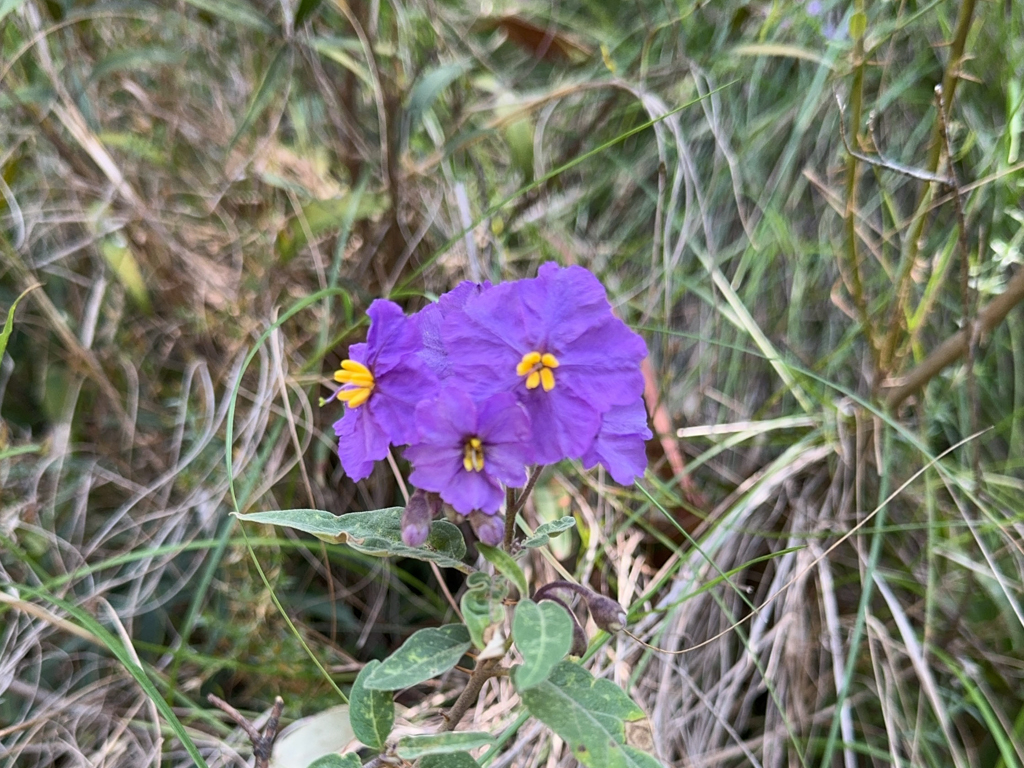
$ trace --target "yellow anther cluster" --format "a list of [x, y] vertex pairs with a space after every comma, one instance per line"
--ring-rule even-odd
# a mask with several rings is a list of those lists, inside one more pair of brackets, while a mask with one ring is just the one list
[[375, 385], [374, 378], [369, 369], [364, 365], [355, 361], [346, 359], [341, 362], [341, 368], [333, 374], [335, 381], [353, 387], [339, 390], [336, 395], [338, 399], [346, 403], [349, 408], [355, 408], [365, 403], [369, 398]]
[[481, 440], [477, 437], [472, 437], [465, 443], [463, 464], [466, 471], [474, 471], [479, 472], [483, 470], [484, 466], [484, 454]]
[[555, 356], [549, 353], [541, 353], [537, 351], [532, 351], [523, 356], [516, 369], [517, 375], [526, 377], [526, 389], [535, 389], [539, 386], [543, 387], [544, 391], [551, 391], [555, 385], [554, 371], [560, 364]]

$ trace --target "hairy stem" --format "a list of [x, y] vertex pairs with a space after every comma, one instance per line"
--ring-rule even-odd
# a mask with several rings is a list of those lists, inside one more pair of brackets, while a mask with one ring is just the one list
[[514, 505], [509, 505], [506, 514], [504, 537], [503, 546], [506, 552], [510, 551], [515, 535], [515, 523], [517, 515], [523, 508], [529, 496], [536, 484], [543, 468], [538, 465], [531, 470], [527, 484], [516, 500]]
[[453, 732], [468, 710], [476, 701], [486, 681], [497, 674], [501, 659], [496, 657], [478, 662], [466, 686], [446, 716], [444, 730]]

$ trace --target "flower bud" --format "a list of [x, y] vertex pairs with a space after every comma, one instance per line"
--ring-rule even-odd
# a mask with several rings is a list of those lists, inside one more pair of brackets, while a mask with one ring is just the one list
[[618, 602], [608, 597], [591, 592], [585, 599], [595, 624], [601, 629], [613, 634], [625, 628], [627, 621], [627, 615]]
[[481, 542], [493, 546], [498, 546], [502, 543], [504, 535], [504, 519], [499, 515], [489, 515], [475, 510], [469, 516], [469, 521], [476, 535]]
[[403, 513], [401, 523], [403, 541], [407, 546], [415, 548], [424, 545], [429, 535], [431, 522], [436, 514], [435, 505], [431, 504], [429, 496], [433, 495], [417, 489], [411, 496]]

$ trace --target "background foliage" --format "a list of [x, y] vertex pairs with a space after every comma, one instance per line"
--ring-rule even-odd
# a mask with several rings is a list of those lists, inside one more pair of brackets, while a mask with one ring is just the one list
[[[655, 430], [648, 479], [630, 490], [568, 464], [544, 475], [525, 514], [532, 527], [572, 514], [579, 525], [527, 560], [533, 585], [568, 576], [620, 600], [638, 638], [684, 655], [657, 654], [625, 634], [593, 643], [588, 669], [625, 687], [644, 705], [651, 727], [632, 736], [670, 765], [863, 765], [1008, 766], [1024, 764], [1022, 476], [1024, 449], [1024, 318], [1016, 307], [906, 400], [897, 385], [995, 300], [1015, 304], [1024, 220], [1021, 153], [1024, 5], [992, 2], [574, 2], [550, 4], [221, 0], [95, 2], [0, 0], [0, 305], [40, 282], [18, 308], [0, 374], [0, 757], [9, 765], [190, 764], [197, 749], [209, 765], [239, 764], [247, 742], [204, 698], [209, 691], [258, 712], [280, 693], [292, 718], [338, 703], [364, 662], [397, 648], [412, 630], [451, 622], [463, 577], [440, 578], [427, 562], [383, 559], [274, 528], [243, 530], [230, 513], [309, 507], [338, 513], [402, 505], [403, 486], [393, 470], [353, 486], [341, 476], [332, 446], [337, 405], [318, 406], [326, 377], [361, 331], [359, 316], [374, 296], [392, 295], [414, 309], [462, 279], [523, 277], [546, 260], [583, 264], [603, 278], [619, 314], [645, 335], [651, 350], [648, 386]], [[573, 765], [565, 745], [519, 715], [510, 682], [490, 681], [468, 727], [499, 735], [489, 765]], [[402, 717], [428, 730], [462, 678], [458, 672], [403, 699]]]

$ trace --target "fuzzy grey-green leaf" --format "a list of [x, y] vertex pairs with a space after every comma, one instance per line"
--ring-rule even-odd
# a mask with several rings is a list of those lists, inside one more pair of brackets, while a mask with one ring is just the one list
[[504, 607], [502, 602], [508, 590], [505, 580], [498, 580], [497, 584], [489, 575], [478, 572], [471, 575], [467, 582], [471, 588], [464, 593], [460, 603], [464, 620], [469, 631], [473, 645], [480, 649], [484, 649], [489, 638], [485, 637], [486, 630], [492, 625], [502, 622], [504, 615]]
[[543, 524], [537, 528], [533, 535], [523, 542], [522, 546], [525, 548], [533, 548], [544, 546], [552, 538], [556, 537], [561, 533], [575, 526], [576, 520], [570, 516], [564, 516], [556, 520]]
[[362, 764], [357, 755], [350, 753], [345, 755], [331, 754], [320, 757], [308, 766], [308, 768], [362, 768]]
[[654, 758], [625, 745], [625, 723], [639, 720], [644, 717], [643, 711], [620, 688], [610, 681], [595, 678], [579, 665], [569, 662], [560, 662], [552, 671], [548, 679], [528, 689], [521, 689], [517, 680], [522, 668], [513, 669], [513, 680], [529, 713], [548, 726], [569, 745], [579, 763], [587, 768], [652, 768], [659, 765]]
[[469, 630], [462, 624], [450, 624], [437, 628], [428, 628], [414, 633], [396, 652], [386, 659], [365, 678], [364, 684], [367, 689], [389, 691], [409, 687], [439, 675], [454, 667], [471, 646]]
[[417, 764], [418, 768], [480, 768], [478, 763], [468, 752], [456, 752], [450, 754], [425, 756]]
[[467, 572], [472, 569], [461, 561], [466, 551], [465, 542], [459, 529], [446, 521], [433, 521], [428, 539], [422, 547], [414, 548], [406, 546], [401, 538], [401, 506], [385, 509], [338, 516], [324, 510], [308, 509], [277, 510], [235, 516], [244, 521], [283, 526], [309, 533], [329, 543], [343, 543], [361, 552], [374, 556], [397, 556], [435, 562], [439, 565]]
[[501, 549], [479, 542], [477, 548], [487, 561], [494, 565], [496, 569], [514, 584], [523, 598], [529, 597], [529, 588], [523, 571], [511, 556]]
[[429, 755], [449, 754], [494, 744], [495, 740], [489, 733], [464, 731], [462, 732], [445, 732], [434, 734], [405, 736], [400, 739], [397, 745], [396, 751], [399, 757], [408, 760], [412, 760]]
[[539, 604], [525, 598], [516, 605], [512, 632], [515, 643], [523, 657], [523, 663], [518, 669], [516, 677], [516, 688], [521, 692], [544, 681], [559, 662], [563, 660], [571, 648], [573, 627], [572, 621], [565, 609], [553, 602], [546, 601]]
[[390, 691], [374, 690], [366, 688], [365, 681], [382, 663], [376, 659], [366, 664], [355, 680], [349, 697], [350, 713], [350, 723], [356, 736], [363, 744], [379, 751], [382, 750], [394, 724], [395, 712], [393, 697]]

